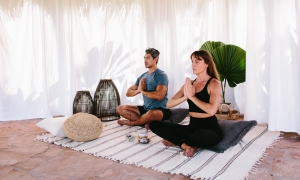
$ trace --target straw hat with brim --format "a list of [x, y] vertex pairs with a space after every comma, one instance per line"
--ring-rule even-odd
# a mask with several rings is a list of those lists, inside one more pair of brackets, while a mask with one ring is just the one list
[[80, 142], [90, 141], [95, 139], [99, 137], [102, 132], [103, 128], [101, 120], [96, 117], [96, 116], [86, 113], [76, 113], [68, 118], [64, 123], [63, 128], [65, 134], [69, 139]]

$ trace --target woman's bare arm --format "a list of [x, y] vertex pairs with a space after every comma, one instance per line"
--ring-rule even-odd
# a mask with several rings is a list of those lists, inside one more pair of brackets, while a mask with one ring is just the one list
[[171, 108], [185, 101], [186, 99], [187, 101], [187, 97], [184, 91], [184, 86], [186, 85], [183, 85], [179, 91], [167, 102], [167, 107], [170, 108]]
[[210, 115], [215, 115], [216, 112], [220, 103], [220, 98], [221, 86], [220, 82], [216, 79], [212, 79], [207, 88], [208, 88], [208, 92], [210, 95], [209, 103], [206, 103], [200, 100], [196, 97], [195, 96], [194, 90], [192, 85], [188, 85], [187, 87], [188, 97], [192, 102], [204, 111]]

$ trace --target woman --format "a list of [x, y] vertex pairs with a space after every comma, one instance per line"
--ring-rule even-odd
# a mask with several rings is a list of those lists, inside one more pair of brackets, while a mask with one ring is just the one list
[[190, 57], [192, 62], [192, 67], [193, 73], [198, 77], [192, 81], [188, 78], [186, 78], [186, 82], [176, 94], [168, 101], [167, 106], [169, 108], [173, 107], [187, 100], [189, 105], [189, 109], [190, 121], [189, 125], [172, 124], [167, 122], [155, 121], [151, 122], [150, 129], [159, 136], [163, 138], [163, 144], [167, 146], [180, 146], [184, 151], [184, 155], [189, 157], [193, 156], [198, 147], [208, 148], [216, 144], [222, 140], [223, 134], [215, 114], [219, 105], [220, 101], [221, 84], [219, 80], [219, 76], [211, 55], [208, 51], [200, 50], [192, 53]]

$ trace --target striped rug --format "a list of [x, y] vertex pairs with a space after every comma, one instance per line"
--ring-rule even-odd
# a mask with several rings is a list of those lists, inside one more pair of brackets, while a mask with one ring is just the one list
[[[143, 129], [137, 125], [136, 127], [122, 126], [118, 125], [116, 121], [102, 123], [104, 126], [103, 132], [98, 139], [88, 142], [75, 142], [67, 138], [56, 137], [50, 134], [38, 135], [37, 140], [55, 144], [98, 157], [107, 158], [121, 163], [134, 165], [152, 169], [161, 172], [176, 174], [182, 174], [193, 179], [201, 178], [202, 179], [225, 179], [236, 180], [248, 178], [249, 173], [254, 173], [256, 169], [256, 165], [266, 156], [265, 152], [266, 148], [271, 148], [279, 138], [280, 132], [268, 131], [267, 126], [256, 126], [246, 134], [246, 136], [235, 146], [230, 148], [223, 153], [217, 153], [204, 149], [198, 149], [193, 157], [184, 157], [182, 149], [175, 147], [166, 147], [161, 143], [162, 139], [150, 131], [147, 133], [150, 140], [150, 144], [140, 144], [137, 140], [138, 130]], [[131, 142], [125, 140], [125, 134], [133, 134], [136, 138]], [[188, 117], [180, 124], [189, 124], [189, 117]]]

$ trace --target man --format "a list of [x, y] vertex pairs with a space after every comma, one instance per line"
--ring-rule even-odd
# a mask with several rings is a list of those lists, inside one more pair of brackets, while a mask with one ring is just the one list
[[169, 119], [171, 115], [171, 111], [165, 106], [168, 100], [167, 96], [168, 88], [168, 77], [164, 71], [158, 69], [157, 65], [159, 58], [160, 52], [153, 48], [149, 48], [145, 50], [144, 60], [145, 66], [149, 70], [144, 73], [136, 80], [135, 84], [130, 87], [127, 91], [126, 96], [131, 97], [141, 93], [143, 96], [144, 104], [143, 106], [125, 105], [121, 105], [117, 107], [117, 113], [127, 120], [118, 120], [118, 124], [123, 125], [135, 126], [138, 125], [146, 125], [146, 128], [148, 128], [148, 124], [152, 121], [159, 121], [165, 119]]

